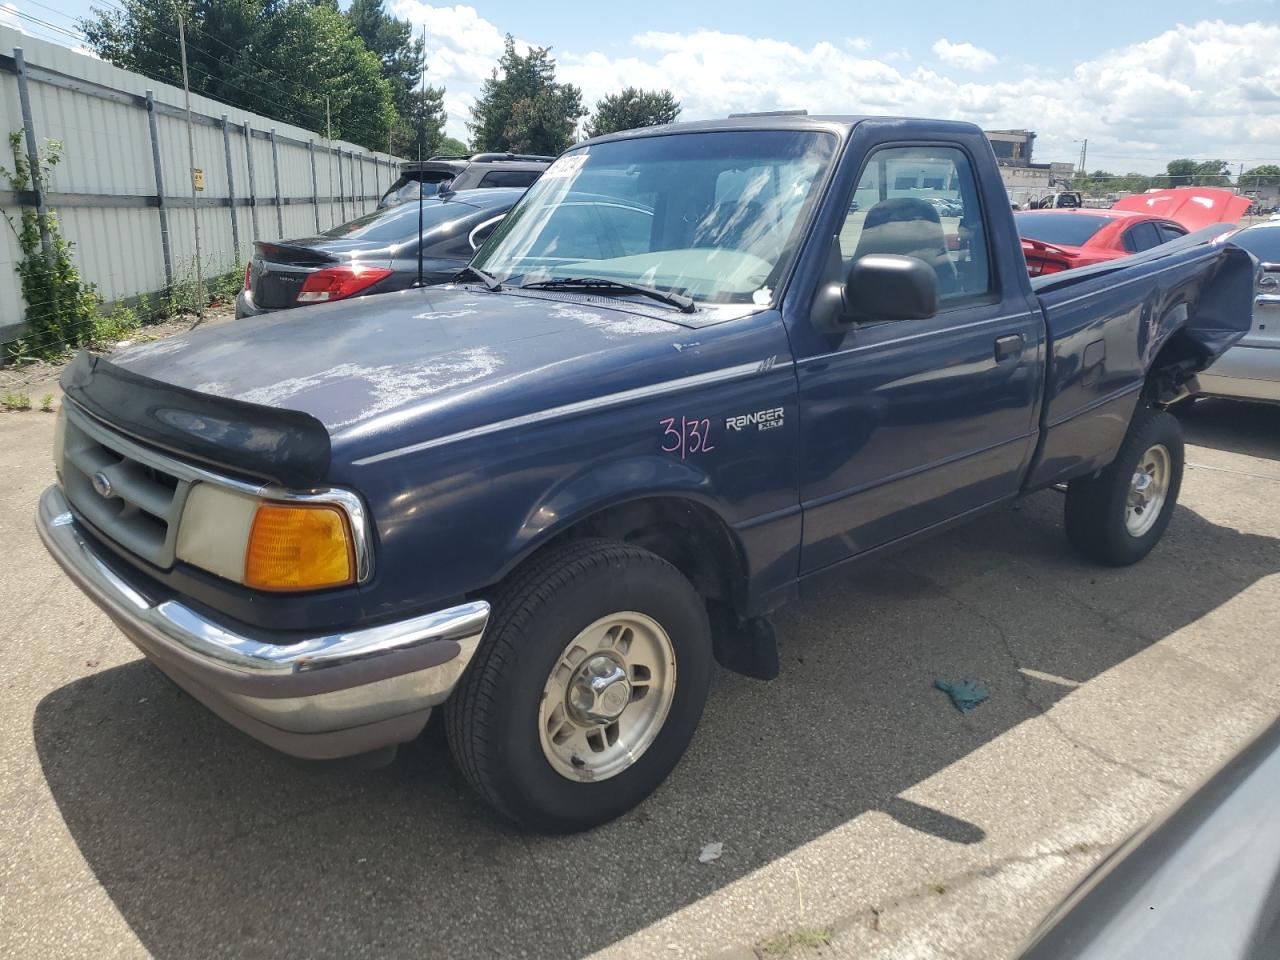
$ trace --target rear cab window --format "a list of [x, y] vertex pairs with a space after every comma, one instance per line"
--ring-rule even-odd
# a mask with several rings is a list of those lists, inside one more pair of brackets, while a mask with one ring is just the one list
[[479, 182], [478, 187], [529, 187], [540, 175], [541, 171], [527, 171], [493, 170], [486, 173]]

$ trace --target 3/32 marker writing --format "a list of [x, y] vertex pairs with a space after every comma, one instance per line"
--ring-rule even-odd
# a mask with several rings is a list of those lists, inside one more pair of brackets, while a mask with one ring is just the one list
[[659, 424], [664, 428], [661, 451], [668, 453], [679, 453], [681, 459], [686, 459], [689, 455], [714, 451], [715, 447], [710, 443], [711, 423], [708, 418], [664, 418]]

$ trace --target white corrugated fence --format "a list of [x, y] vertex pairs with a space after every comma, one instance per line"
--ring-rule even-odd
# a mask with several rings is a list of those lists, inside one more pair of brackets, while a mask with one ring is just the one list
[[[12, 168], [7, 135], [24, 131], [23, 87], [35, 142], [43, 153], [47, 139], [62, 141], [63, 157], [37, 197], [34, 191], [15, 192], [0, 181], [0, 205], [13, 220], [40, 201], [57, 214], [83, 279], [96, 284], [99, 295], [108, 302], [157, 292], [195, 277], [195, 217], [199, 217], [202, 276], [214, 277], [246, 261], [254, 241], [307, 236], [370, 211], [398, 174], [399, 159], [198, 96], [191, 96], [195, 162], [189, 160], [183, 90], [0, 26], [0, 132], [4, 137], [0, 164]], [[0, 345], [22, 336], [26, 308], [15, 267], [22, 254], [11, 229], [0, 239]], [[203, 172], [203, 189], [192, 198], [191, 166]], [[32, 138], [24, 132], [24, 154]]]

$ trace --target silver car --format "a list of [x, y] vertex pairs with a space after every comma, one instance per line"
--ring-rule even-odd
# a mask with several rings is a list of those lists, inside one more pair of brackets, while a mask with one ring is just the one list
[[1241, 399], [1280, 402], [1280, 221], [1267, 221], [1241, 229], [1230, 238], [1233, 243], [1249, 251], [1260, 261], [1261, 269], [1256, 292], [1253, 322], [1250, 332], [1198, 377], [1202, 394]]

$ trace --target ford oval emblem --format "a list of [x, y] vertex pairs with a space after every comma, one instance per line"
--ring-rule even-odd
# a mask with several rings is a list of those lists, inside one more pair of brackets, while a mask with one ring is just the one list
[[94, 490], [101, 496], [105, 498], [110, 497], [113, 492], [113, 487], [108, 477], [102, 472], [97, 472], [92, 476], [91, 481]]

